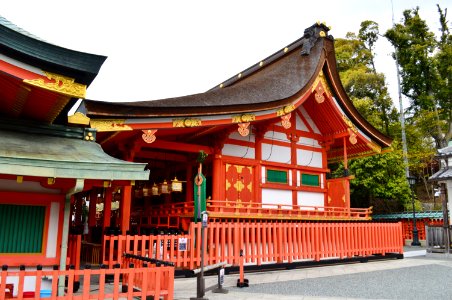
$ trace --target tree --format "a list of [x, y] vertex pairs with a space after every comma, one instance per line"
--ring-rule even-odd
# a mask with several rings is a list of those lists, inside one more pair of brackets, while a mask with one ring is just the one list
[[[345, 39], [336, 39], [336, 54], [339, 72], [343, 85], [358, 111], [375, 127], [388, 135], [396, 138], [393, 144], [392, 152], [359, 159], [350, 160], [349, 171], [356, 176], [351, 182], [351, 204], [355, 207], [365, 207], [374, 206], [375, 213], [381, 213], [401, 210], [411, 203], [410, 192], [405, 176], [404, 166], [400, 163], [402, 159], [402, 152], [400, 146], [400, 125], [397, 112], [388, 93], [384, 75], [376, 71], [374, 60], [374, 46], [378, 38], [378, 24], [372, 21], [363, 21], [357, 37], [354, 33], [348, 33]], [[339, 165], [334, 174], [342, 174], [343, 166]]]
[[452, 138], [452, 124], [451, 83], [452, 39], [446, 22], [447, 10], [443, 12], [438, 4], [441, 27], [441, 36], [439, 40], [435, 40], [435, 35], [430, 31], [426, 23], [419, 15], [419, 8], [404, 11], [401, 24], [396, 24], [385, 33], [385, 37], [392, 43], [396, 50], [394, 57], [396, 54], [401, 68], [402, 86], [402, 93], [410, 99], [409, 112], [415, 117], [420, 117], [429, 112], [433, 113], [434, 119], [430, 120], [434, 130], [429, 125], [424, 132], [435, 140], [436, 147], [441, 148], [447, 146], [447, 141]]
[[378, 38], [378, 24], [372, 21], [365, 21], [361, 23], [361, 28], [357, 37], [354, 33], [348, 33], [345, 39], [337, 39], [335, 47], [339, 73], [345, 89], [359, 111], [374, 126], [387, 135], [391, 135], [390, 128], [390, 123], [397, 120], [397, 112], [394, 108], [386, 86], [384, 74], [376, 72], [374, 61], [374, 45]]

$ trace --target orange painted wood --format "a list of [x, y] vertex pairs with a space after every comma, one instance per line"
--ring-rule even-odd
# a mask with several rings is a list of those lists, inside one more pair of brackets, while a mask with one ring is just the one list
[[111, 206], [113, 194], [113, 188], [106, 188], [105, 191], [104, 207], [103, 216], [103, 231], [104, 233], [106, 228], [111, 226]]
[[124, 234], [129, 230], [130, 222], [131, 197], [132, 191], [132, 186], [125, 186], [122, 188], [121, 195], [120, 216], [120, 224], [122, 233]]
[[[401, 223], [292, 223], [254, 222], [210, 222], [206, 231], [205, 264], [212, 264], [223, 261], [233, 265], [238, 265], [240, 261], [240, 250], [243, 250], [243, 259], [247, 263], [260, 265], [264, 262], [291, 262], [301, 259], [319, 260], [323, 258], [365, 256], [382, 253], [403, 253], [403, 245], [401, 235]], [[128, 237], [124, 236], [112, 237], [105, 236], [104, 240], [117, 239], [118, 245], [127, 239], [134, 242], [129, 251], [140, 249], [137, 253], [148, 253], [150, 257], [173, 262], [177, 267], [194, 269], [200, 267], [200, 243], [195, 241], [200, 235], [201, 225], [192, 223], [190, 227], [189, 234], [176, 236], [152, 236]], [[189, 246], [187, 251], [179, 251], [175, 245], [179, 237], [187, 238]], [[122, 261], [120, 257], [114, 256], [114, 262], [103, 261], [109, 265]]]

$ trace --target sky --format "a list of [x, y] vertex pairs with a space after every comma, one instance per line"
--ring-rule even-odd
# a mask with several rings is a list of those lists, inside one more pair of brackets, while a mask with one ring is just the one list
[[[203, 0], [146, 0], [115, 1], [95, 0], [61, 1], [47, 0], [33, 1], [9, 0], [2, 3], [1, 15], [18, 26], [48, 42], [75, 50], [108, 56], [96, 78], [87, 91], [87, 99], [110, 101], [136, 101], [160, 99], [204, 92], [288, 45], [302, 36], [304, 29], [319, 21], [331, 27], [330, 34], [337, 38], [344, 38], [347, 32], [358, 32], [362, 21], [372, 20], [378, 23], [382, 34], [392, 26], [392, 6], [396, 23], [401, 21], [403, 11], [419, 6], [421, 16], [435, 33], [440, 26], [437, 2], [443, 9], [452, 7], [452, 0], [326, 0], [322, 1], [284, 0], [233, 0], [225, 1]], [[391, 44], [383, 37], [376, 43], [376, 71], [385, 73], [393, 103], [398, 107], [398, 95], [395, 63], [390, 55], [393, 51]]]

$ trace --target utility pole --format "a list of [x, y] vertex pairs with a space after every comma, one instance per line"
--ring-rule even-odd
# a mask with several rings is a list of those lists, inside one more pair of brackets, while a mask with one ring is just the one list
[[[398, 59], [397, 50], [395, 46], [394, 47], [394, 54], [396, 66], [397, 75], [398, 91], [399, 104], [400, 116], [401, 127], [402, 143], [403, 157], [405, 169], [406, 178], [410, 177], [408, 162], [408, 155], [406, 138], [405, 123], [404, 110], [402, 100], [401, 86], [399, 66]], [[392, 21], [393, 27], [395, 24], [394, 20], [393, 1], [391, 0], [392, 16]]]

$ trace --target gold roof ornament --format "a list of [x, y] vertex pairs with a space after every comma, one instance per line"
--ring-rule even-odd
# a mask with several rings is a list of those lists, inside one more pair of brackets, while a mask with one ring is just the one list
[[78, 83], [72, 78], [57, 74], [49, 72], [44, 71], [47, 78], [50, 82], [46, 81], [42, 78], [34, 79], [25, 79], [22, 81], [33, 86], [39, 87], [47, 90], [52, 91], [69, 96], [77, 98], [86, 98], [86, 85]]
[[126, 125], [124, 119], [101, 119], [97, 120], [90, 120], [90, 124], [91, 128], [95, 128], [98, 132], [115, 131], [129, 131], [133, 130], [131, 126]]
[[70, 116], [68, 116], [68, 123], [72, 124], [85, 125], [89, 125], [90, 123], [90, 118], [80, 112], [76, 112], [76, 113]]
[[202, 125], [202, 123], [201, 119], [197, 118], [186, 118], [184, 119], [174, 119], [173, 122], [173, 127], [197, 127]]

